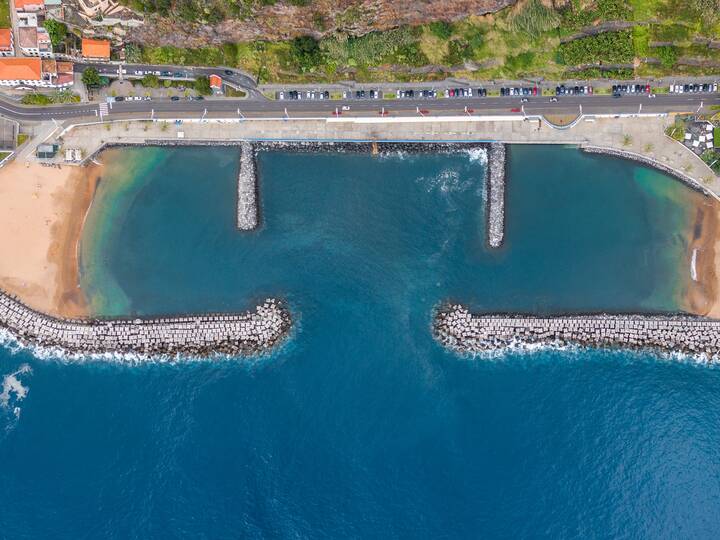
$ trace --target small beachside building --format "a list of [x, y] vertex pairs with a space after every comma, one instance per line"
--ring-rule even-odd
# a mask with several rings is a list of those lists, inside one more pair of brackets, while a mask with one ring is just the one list
[[44, 0], [14, 0], [15, 6], [15, 10], [18, 12], [34, 12], [43, 11], [45, 7]]
[[87, 59], [104, 60], [110, 60], [110, 41], [107, 40], [82, 38], [82, 56]]
[[14, 42], [12, 30], [9, 28], [0, 28], [0, 56], [4, 57], [9, 56], [14, 56]]
[[36, 149], [36, 156], [41, 159], [49, 159], [54, 158], [57, 153], [59, 149], [59, 144], [39, 144]]

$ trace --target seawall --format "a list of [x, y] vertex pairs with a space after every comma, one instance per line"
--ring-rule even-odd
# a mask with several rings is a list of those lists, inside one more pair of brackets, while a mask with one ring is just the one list
[[75, 320], [55, 318], [31, 309], [18, 300], [0, 291], [0, 327], [7, 329], [21, 342], [56, 349], [72, 354], [134, 353], [143, 356], [180, 354], [198, 357], [204, 357], [216, 354], [239, 355], [250, 355], [263, 352], [278, 344], [287, 334], [291, 326], [290, 312], [278, 300], [268, 299], [251, 311], [237, 314], [224, 314], [158, 318], [112, 319], [83, 319]]
[[554, 317], [537, 317], [502, 315], [474, 315], [461, 305], [448, 305], [440, 309], [435, 315], [433, 323], [433, 335], [442, 345], [459, 352], [468, 353], [500, 349], [520, 344], [550, 344], [626, 348], [651, 348], [666, 352], [679, 352], [691, 354], [705, 354], [713, 358], [720, 354], [720, 321], [698, 317], [657, 315], [585, 315]]
[[498, 143], [491, 143], [488, 155], [488, 177], [486, 182], [487, 222], [487, 240], [490, 247], [494, 248], [498, 248], [502, 245], [504, 238], [504, 227], [505, 185], [506, 155], [506, 148], [504, 144]]
[[243, 142], [240, 146], [240, 158], [237, 193], [237, 225], [238, 229], [247, 231], [256, 229], [258, 225], [258, 196], [255, 154], [252, 145], [248, 142]]

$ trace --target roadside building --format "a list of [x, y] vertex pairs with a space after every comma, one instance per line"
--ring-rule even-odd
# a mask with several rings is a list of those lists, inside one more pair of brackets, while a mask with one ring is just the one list
[[[71, 86], [73, 82], [72, 75], [72, 65], [68, 62], [57, 62], [53, 59], [21, 57], [5, 57], [0, 59], [0, 85], [9, 87], [26, 86], [40, 88], [63, 88]], [[59, 74], [58, 67], [60, 63], [63, 71]], [[66, 72], [70, 64], [70, 73]]]
[[36, 56], [48, 58], [53, 56], [52, 46], [48, 32], [43, 27], [23, 27], [18, 29], [19, 47], [23, 54], [27, 56]]
[[45, 6], [44, 4], [44, 0], [14, 0], [15, 6], [15, 10], [18, 12], [37, 12], [44, 11]]
[[98, 60], [110, 60], [110, 41], [106, 40], [82, 38], [82, 55], [84, 58]]
[[38, 20], [37, 13], [20, 12], [22, 13], [17, 13], [17, 25], [19, 28], [28, 27], [38, 27]]
[[212, 74], [209, 78], [209, 84], [214, 93], [221, 94], [223, 86], [222, 78], [216, 74]]
[[9, 28], [2, 28], [0, 31], [0, 56], [5, 57], [10, 56], [14, 56], [14, 42], [12, 30]]
[[59, 149], [59, 144], [39, 144], [36, 149], [36, 156], [41, 159], [51, 159], [55, 157]]

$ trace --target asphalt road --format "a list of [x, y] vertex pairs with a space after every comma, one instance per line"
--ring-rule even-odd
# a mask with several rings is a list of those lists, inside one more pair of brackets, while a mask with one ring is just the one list
[[[465, 114], [465, 106], [470, 113], [491, 115], [512, 114], [511, 110], [523, 106], [526, 114], [578, 114], [581, 106], [584, 113], [594, 114], [648, 112], [694, 112], [701, 106], [720, 105], [720, 94], [668, 95], [658, 94], [656, 98], [649, 98], [645, 95], [616, 98], [601, 95], [560, 97], [557, 102], [551, 102], [549, 97], [531, 97], [523, 105], [518, 97], [508, 97], [428, 99], [358, 100], [354, 99], [322, 101], [275, 101], [264, 99], [208, 99], [201, 101], [180, 100], [126, 101], [112, 104], [109, 118], [138, 117], [194, 117], [279, 117], [313, 117], [331, 116], [335, 110], [347, 105], [351, 110], [342, 112], [342, 116], [379, 116], [383, 106], [388, 116], [418, 116], [418, 108], [425, 115], [448, 115]], [[43, 106], [24, 106], [12, 101], [0, 100], [0, 114], [16, 120], [39, 121], [54, 119], [60, 121], [71, 118], [91, 117], [97, 118], [100, 105], [85, 103]]]
[[[253, 95], [260, 96], [261, 94], [255, 90], [256, 84], [252, 78], [243, 72], [230, 68], [216, 67], [212, 68], [208, 67], [179, 66], [165, 65], [132, 64], [122, 63], [122, 67], [126, 72], [124, 76], [138, 77], [133, 74], [137, 71], [171, 72], [173, 73], [180, 72], [188, 74], [187, 79], [192, 79], [200, 75], [209, 76], [213, 74], [220, 75], [225, 81], [242, 87]], [[95, 68], [99, 74], [114, 77], [118, 76], [119, 65], [115, 64], [86, 62], [76, 62], [74, 65], [74, 72], [81, 73], [89, 67]]]

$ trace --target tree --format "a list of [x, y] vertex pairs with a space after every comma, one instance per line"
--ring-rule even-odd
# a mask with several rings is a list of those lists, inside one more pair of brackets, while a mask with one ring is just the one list
[[198, 76], [194, 83], [194, 87], [195, 91], [202, 95], [212, 95], [212, 90], [210, 86], [209, 78], [205, 76]]
[[141, 84], [145, 87], [153, 88], [157, 88], [160, 86], [160, 82], [158, 76], [154, 74], [146, 74], [141, 80]]
[[318, 65], [322, 58], [320, 47], [316, 39], [308, 35], [295, 37], [291, 42], [291, 52], [295, 62], [303, 71], [310, 70]]
[[94, 86], [99, 86], [101, 81], [100, 80], [100, 76], [96, 68], [89, 67], [84, 70], [82, 74], [81, 79], [84, 84], [89, 87]]
[[51, 41], [51, 43], [54, 48], [58, 47], [60, 43], [64, 40], [67, 34], [67, 26], [63, 23], [60, 22], [53, 19], [46, 19], [43, 24], [44, 27], [47, 31]]

